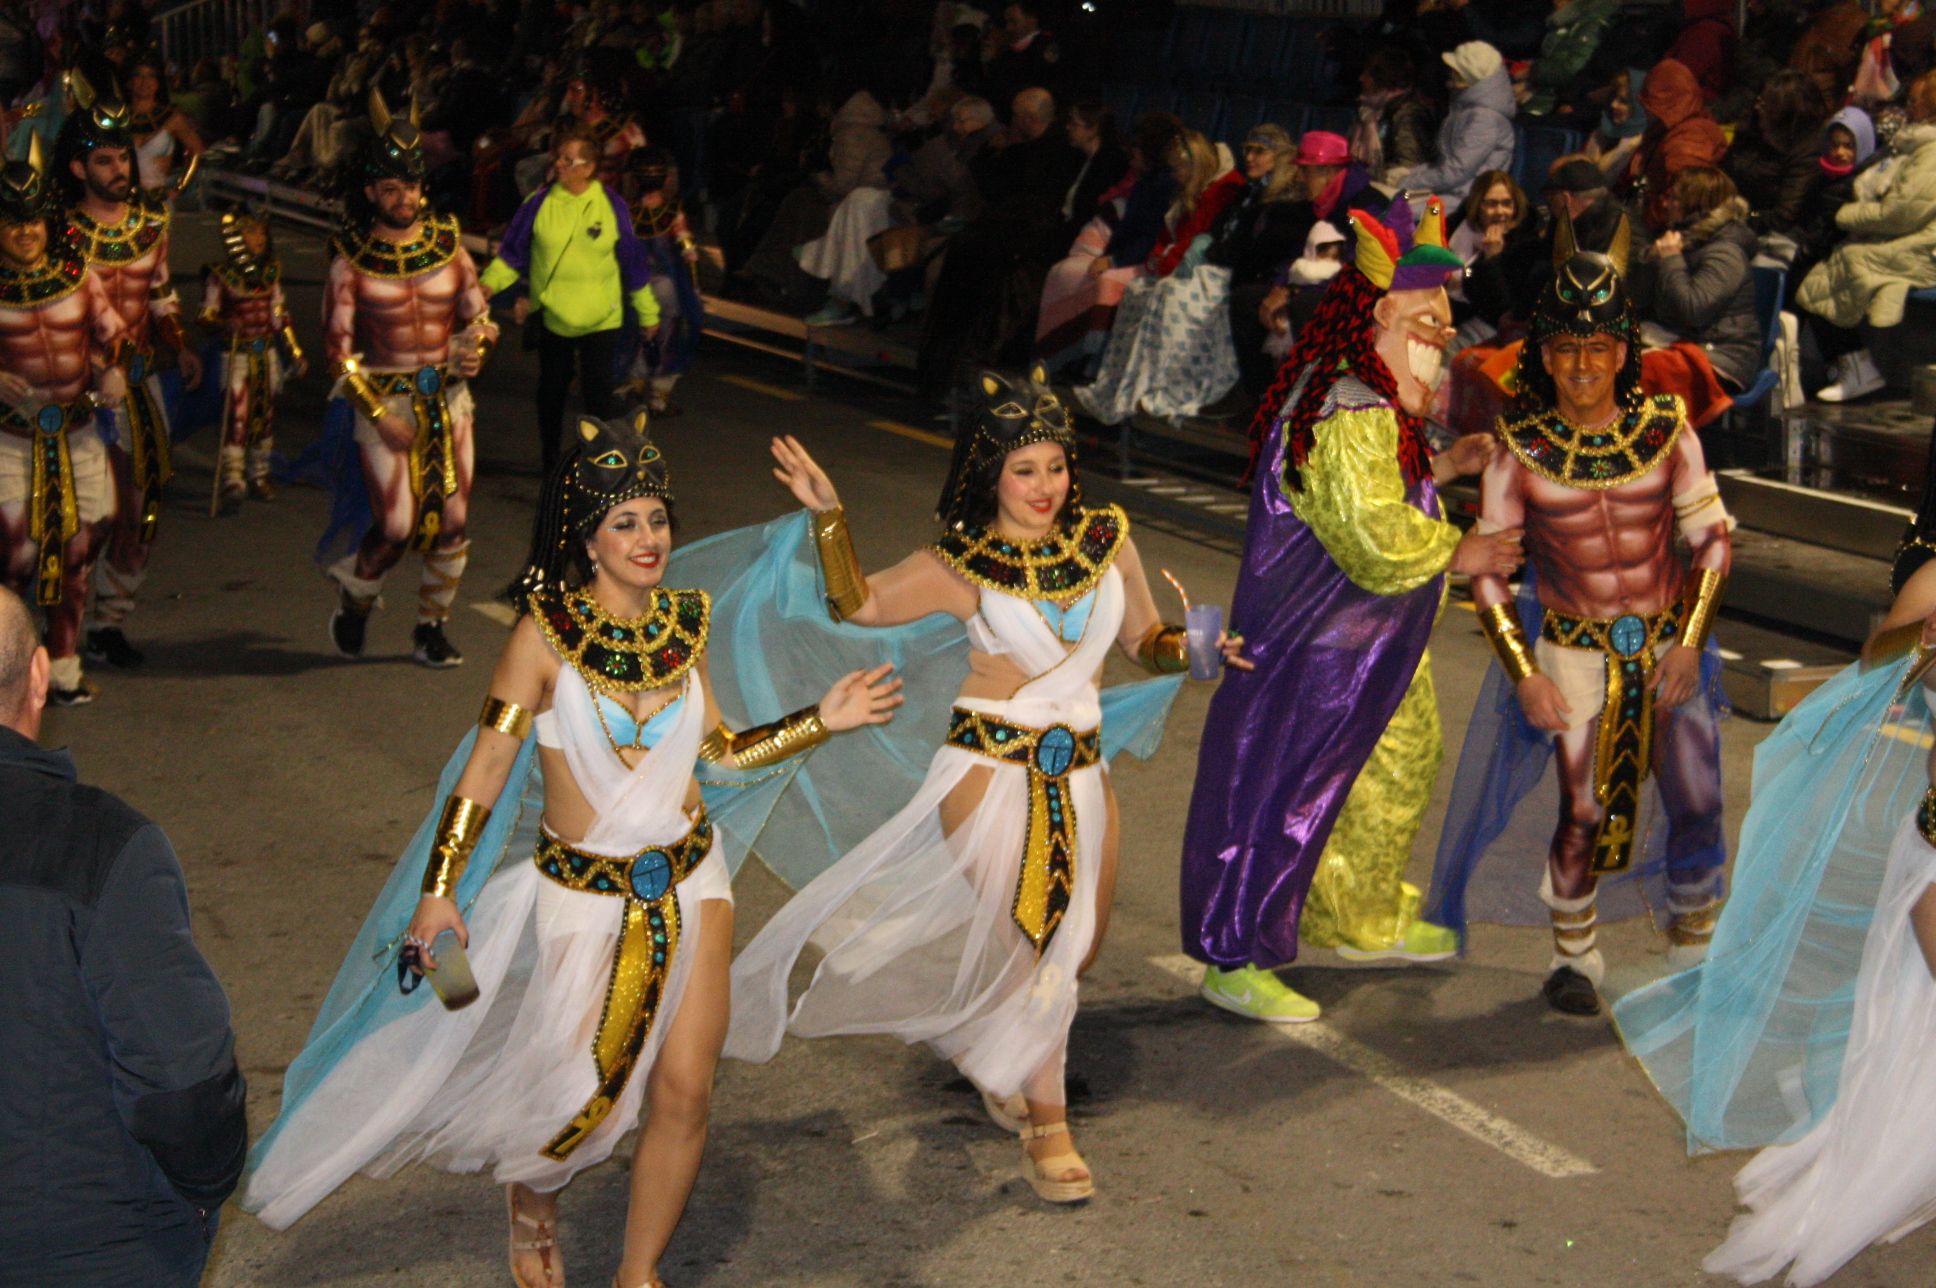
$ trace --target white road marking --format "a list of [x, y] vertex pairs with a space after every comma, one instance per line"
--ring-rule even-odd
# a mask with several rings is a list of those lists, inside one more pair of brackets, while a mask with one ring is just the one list
[[508, 629], [516, 625], [516, 613], [508, 604], [495, 600], [473, 602], [471, 607], [485, 617]]
[[[1388, 1092], [1499, 1151], [1537, 1173], [1555, 1180], [1598, 1173], [1595, 1164], [1537, 1137], [1516, 1124], [1427, 1079], [1407, 1074], [1396, 1061], [1350, 1038], [1320, 1020], [1312, 1023], [1263, 1026], [1275, 1035], [1308, 1048], [1365, 1077]], [[1204, 967], [1181, 953], [1149, 958], [1153, 966], [1194, 986], [1201, 986]]]

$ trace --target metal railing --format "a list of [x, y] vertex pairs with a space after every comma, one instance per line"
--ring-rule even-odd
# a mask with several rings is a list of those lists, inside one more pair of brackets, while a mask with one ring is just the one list
[[152, 25], [165, 58], [170, 65], [184, 73], [202, 58], [220, 58], [238, 53], [246, 35], [265, 27], [273, 16], [285, 10], [299, 14], [307, 5], [280, 3], [276, 0], [192, 0], [154, 16]]

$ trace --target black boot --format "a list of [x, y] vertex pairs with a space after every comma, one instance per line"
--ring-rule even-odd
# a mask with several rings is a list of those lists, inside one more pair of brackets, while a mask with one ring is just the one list
[[347, 658], [360, 658], [364, 651], [369, 609], [356, 607], [347, 592], [339, 589], [339, 603], [332, 615], [329, 625], [332, 641], [339, 654]]
[[416, 626], [413, 637], [414, 645], [413, 656], [417, 662], [427, 667], [440, 669], [458, 666], [464, 661], [461, 652], [449, 641], [444, 632], [442, 621], [420, 623]]
[[1565, 1014], [1577, 1016], [1593, 1016], [1600, 1013], [1601, 1005], [1595, 986], [1585, 975], [1569, 967], [1561, 966], [1552, 972], [1542, 986], [1543, 995], [1553, 1009]]
[[130, 644], [120, 627], [101, 627], [88, 630], [83, 652], [90, 660], [103, 662], [121, 669], [134, 669], [142, 665], [145, 656]]

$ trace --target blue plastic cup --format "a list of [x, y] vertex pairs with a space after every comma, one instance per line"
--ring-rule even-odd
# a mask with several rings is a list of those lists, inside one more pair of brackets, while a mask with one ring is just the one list
[[1196, 680], [1212, 680], [1219, 676], [1223, 667], [1223, 659], [1218, 640], [1223, 632], [1223, 607], [1213, 604], [1198, 604], [1186, 609], [1186, 639], [1190, 677]]

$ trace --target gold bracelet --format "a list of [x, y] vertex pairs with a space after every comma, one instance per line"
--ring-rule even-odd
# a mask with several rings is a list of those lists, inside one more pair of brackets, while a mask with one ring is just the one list
[[351, 400], [368, 420], [374, 422], [378, 420], [387, 412], [381, 396], [370, 381], [355, 357], [350, 355], [335, 365], [335, 375], [342, 381]]
[[1924, 624], [1920, 619], [1881, 631], [1872, 636], [1865, 648], [1864, 668], [1869, 668], [1900, 658], [1918, 649]]
[[494, 696], [486, 696], [478, 721], [479, 726], [484, 729], [490, 729], [522, 741], [530, 732], [532, 727], [532, 715], [528, 710], [517, 704], [500, 699]]
[[1685, 612], [1679, 636], [1679, 643], [1698, 650], [1704, 648], [1712, 629], [1726, 580], [1726, 574], [1714, 569], [1697, 569], [1695, 583], [1684, 591]]
[[1533, 652], [1523, 633], [1513, 605], [1508, 603], [1491, 605], [1478, 611], [1479, 622], [1510, 681], [1515, 684], [1539, 671]]
[[206, 329], [215, 330], [222, 326], [222, 318], [219, 308], [209, 307], [201, 310], [197, 316], [198, 323]]
[[837, 506], [830, 510], [812, 513], [813, 533], [822, 571], [830, 617], [837, 622], [850, 620], [869, 599], [870, 588], [860, 568], [842, 506]]
[[482, 365], [490, 358], [498, 339], [498, 335], [494, 332], [487, 330], [480, 330], [475, 333], [474, 344], [481, 372]]
[[454, 893], [490, 815], [489, 808], [453, 793], [447, 800], [437, 826], [421, 888], [422, 894], [454, 900]]
[[292, 363], [301, 363], [304, 359], [304, 351], [297, 338], [293, 323], [283, 326], [279, 334], [284, 343]]
[[1153, 672], [1159, 674], [1184, 672], [1188, 669], [1187, 632], [1184, 627], [1168, 624], [1158, 624], [1145, 634], [1138, 647], [1137, 656], [1140, 663]]
[[731, 758], [740, 769], [753, 769], [772, 765], [824, 743], [831, 736], [815, 705], [790, 714], [775, 722], [735, 733], [721, 723], [702, 742], [698, 751], [701, 758], [717, 764]]

